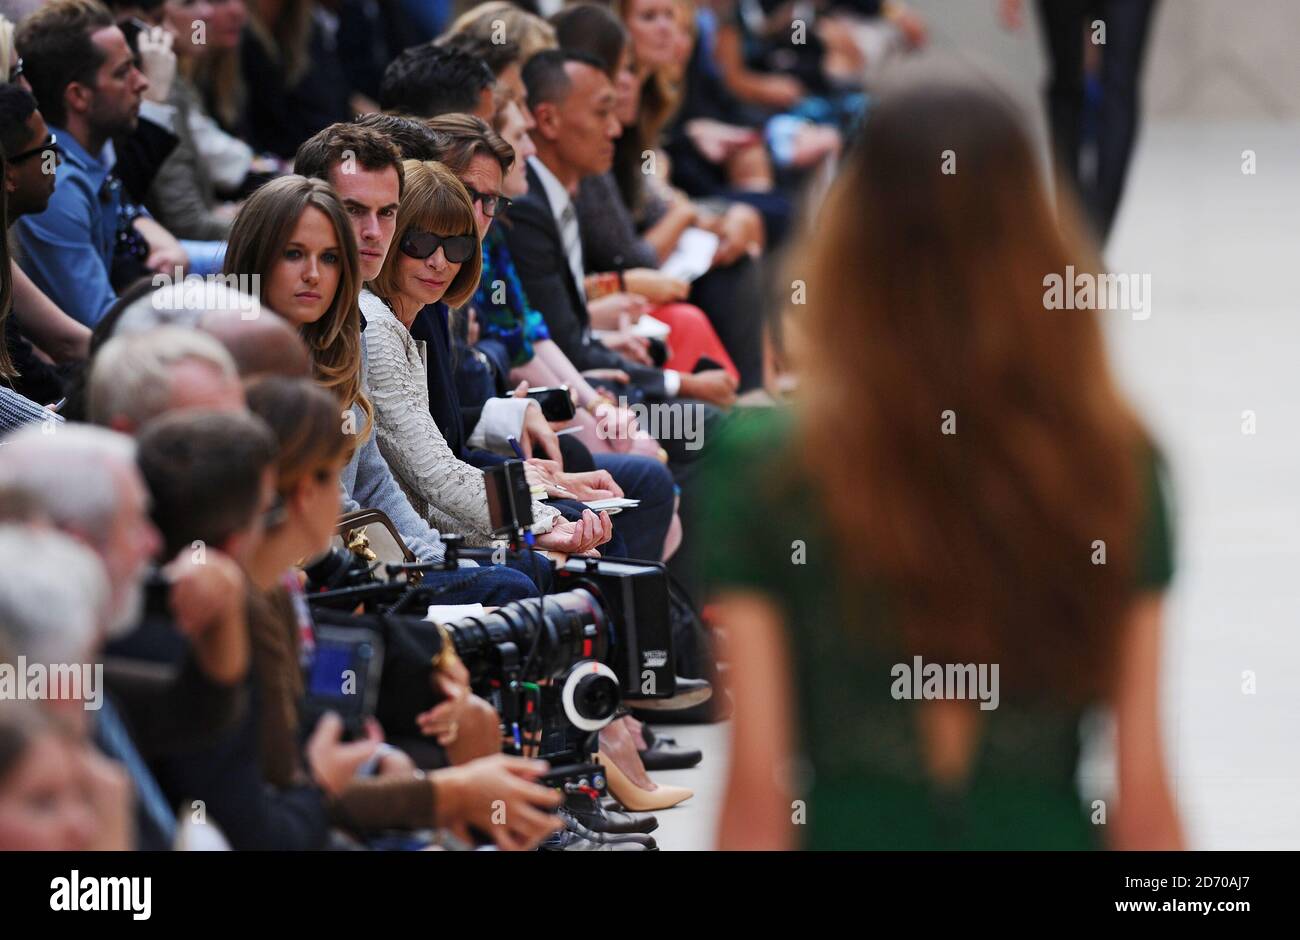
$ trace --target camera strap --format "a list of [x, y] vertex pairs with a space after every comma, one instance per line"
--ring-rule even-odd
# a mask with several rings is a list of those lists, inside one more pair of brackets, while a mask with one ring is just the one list
[[316, 645], [314, 624], [302, 585], [295, 570], [291, 570], [282, 577], [282, 584], [288, 595], [292, 606], [299, 635], [300, 664], [305, 667], [313, 658]]

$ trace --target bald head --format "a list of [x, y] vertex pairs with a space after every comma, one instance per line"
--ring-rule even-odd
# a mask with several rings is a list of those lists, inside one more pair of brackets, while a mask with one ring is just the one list
[[205, 311], [198, 321], [198, 328], [221, 343], [234, 361], [240, 377], [245, 380], [258, 376], [270, 374], [294, 378], [311, 376], [308, 348], [292, 325], [282, 318], [263, 307], [257, 317], [248, 319], [241, 310], [223, 309]]

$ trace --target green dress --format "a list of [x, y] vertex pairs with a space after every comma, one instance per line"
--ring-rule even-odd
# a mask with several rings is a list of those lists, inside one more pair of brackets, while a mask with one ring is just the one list
[[[1082, 708], [1048, 703], [1019, 704], [1002, 699], [996, 709], [982, 712], [974, 758], [960, 787], [940, 787], [928, 775], [916, 729], [916, 702], [893, 698], [891, 668], [912, 659], [864, 625], [884, 623], [886, 597], [859, 585], [850, 596], [837, 577], [829, 537], [812, 506], [807, 487], [773, 486], [778, 473], [788, 480], [791, 415], [775, 408], [736, 413], [712, 444], [703, 471], [701, 506], [696, 517], [704, 574], [712, 589], [738, 588], [761, 592], [783, 612], [797, 705], [798, 760], [796, 778], [802, 805], [791, 810], [805, 849], [1080, 849], [1100, 847], [1102, 826], [1092, 824], [1076, 788]], [[1154, 457], [1148, 461], [1148, 495], [1139, 568], [1142, 589], [1159, 590], [1170, 582], [1172, 566], [1167, 516]], [[851, 596], [856, 625], [846, 627], [838, 599]]]

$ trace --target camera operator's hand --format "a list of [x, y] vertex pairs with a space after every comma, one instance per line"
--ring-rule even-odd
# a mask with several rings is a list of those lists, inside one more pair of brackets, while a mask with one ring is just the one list
[[607, 512], [602, 511], [599, 516], [589, 510], [584, 510], [582, 518], [576, 522], [557, 522], [550, 532], [537, 537], [537, 544], [541, 548], [573, 555], [599, 555], [595, 548], [611, 539], [612, 535], [612, 524]]
[[366, 724], [366, 739], [347, 743], [341, 740], [344, 729], [342, 719], [335, 712], [328, 712], [320, 718], [306, 746], [306, 757], [314, 782], [330, 797], [338, 796], [355, 775], [357, 770], [373, 756], [383, 739], [382, 731], [377, 721], [370, 717]]
[[375, 777], [391, 777], [410, 778], [418, 769], [410, 755], [394, 747], [386, 749], [384, 753], [378, 759], [375, 769]]
[[186, 548], [163, 570], [172, 582], [168, 602], [178, 630], [191, 641], [199, 668], [214, 682], [232, 686], [248, 673], [249, 643], [245, 609], [247, 587], [242, 570], [233, 559], [212, 548], [206, 548], [200, 553]]
[[729, 373], [721, 369], [712, 369], [693, 374], [682, 373], [679, 393], [680, 397], [700, 399], [726, 409], [735, 403], [736, 397], [737, 382]]
[[541, 786], [531, 781], [549, 769], [548, 762], [505, 755], [494, 755], [473, 760], [462, 766], [439, 769], [428, 776], [436, 785], [436, 812], [438, 825], [447, 827], [464, 834], [465, 827], [472, 825], [484, 832], [503, 850], [531, 850], [548, 835], [563, 828], [563, 821], [559, 816], [547, 811], [558, 808], [562, 798], [556, 789]]
[[460, 727], [470, 696], [467, 669], [457, 661], [465, 675], [463, 680], [445, 673], [439, 673], [434, 678], [434, 685], [446, 698], [433, 708], [416, 716], [417, 726], [424, 735], [434, 737], [439, 745], [446, 747], [454, 743], [458, 738]]

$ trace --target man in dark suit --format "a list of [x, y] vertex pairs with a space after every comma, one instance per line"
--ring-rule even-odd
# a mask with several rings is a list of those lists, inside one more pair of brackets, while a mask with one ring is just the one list
[[[575, 52], [549, 50], [531, 57], [523, 72], [530, 107], [537, 125], [533, 136], [537, 151], [528, 164], [529, 193], [512, 204], [507, 240], [529, 301], [542, 313], [551, 337], [580, 370], [612, 370], [653, 404], [671, 400], [695, 399], [713, 416], [717, 407], [728, 407], [735, 398], [735, 381], [722, 369], [689, 374], [657, 368], [645, 361], [643, 348], [635, 343], [610, 348], [592, 336], [582, 280], [584, 271], [580, 235], [572, 196], [582, 178], [607, 172], [613, 158], [613, 140], [623, 131], [614, 112], [615, 91], [599, 61]], [[675, 463], [695, 455], [677, 441], [660, 439]]]

